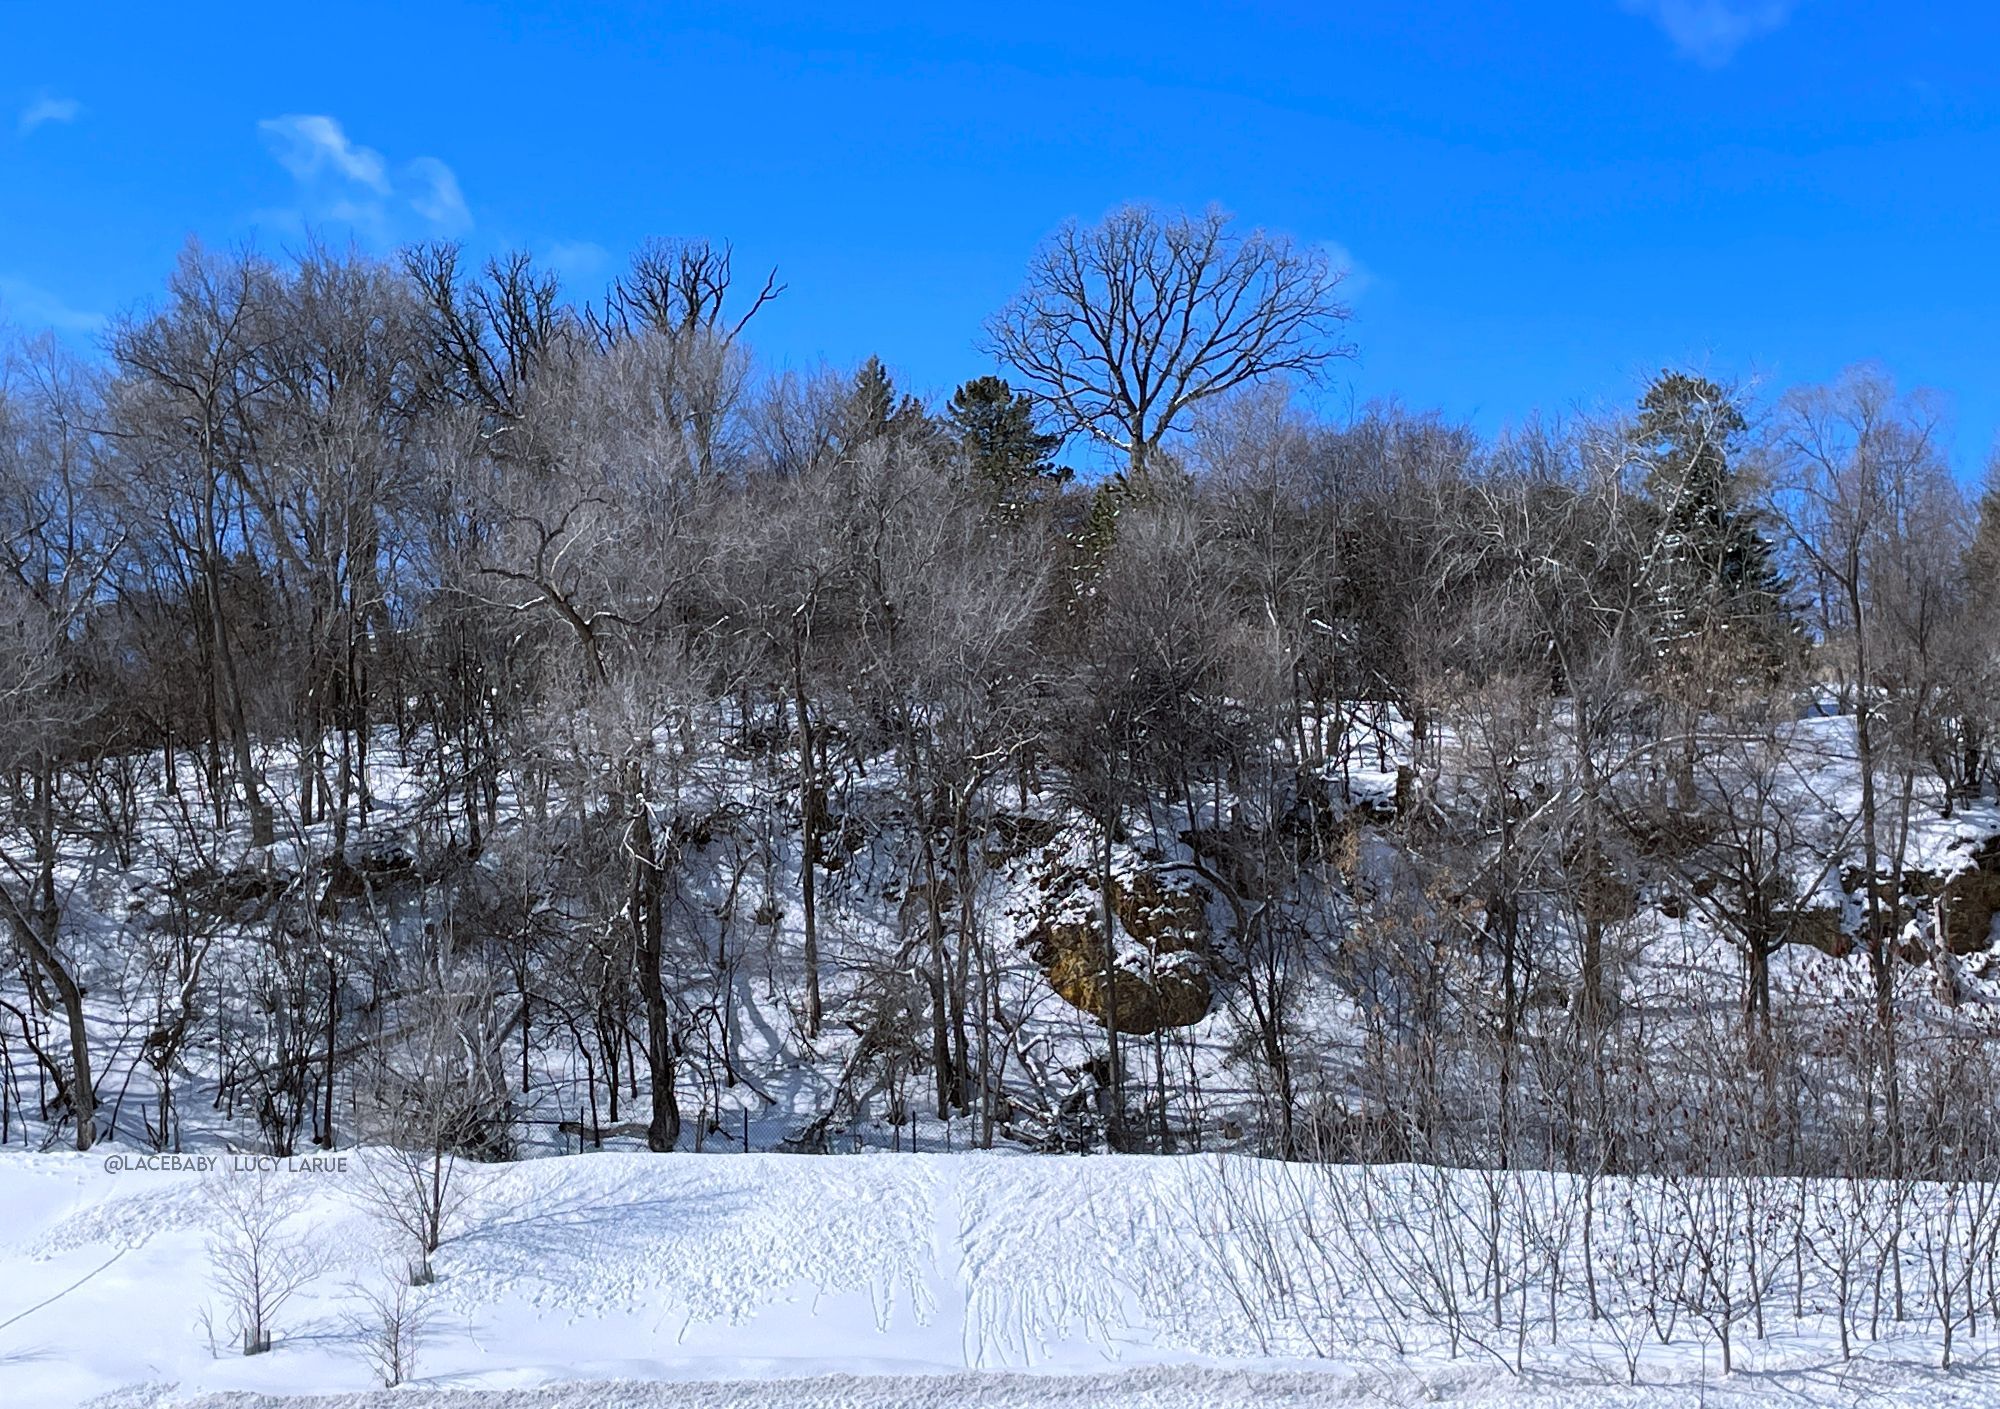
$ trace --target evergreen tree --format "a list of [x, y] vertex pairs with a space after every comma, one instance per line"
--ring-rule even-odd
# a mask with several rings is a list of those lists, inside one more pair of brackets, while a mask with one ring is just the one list
[[891, 377], [879, 357], [871, 355], [857, 371], [847, 404], [842, 437], [843, 448], [849, 450], [873, 440], [901, 432], [925, 421], [925, 412], [915, 398], [898, 394]]
[[1959, 740], [1961, 786], [1973, 789], [1987, 773], [2000, 782], [1992, 761], [1995, 740], [2000, 738], [2000, 458], [1990, 463], [1972, 538], [1964, 553], [1965, 629], [1956, 644], [1955, 714]]
[[1634, 450], [1646, 466], [1645, 489], [1661, 521], [1649, 572], [1657, 611], [1656, 633], [1662, 657], [1701, 657], [1708, 668], [1719, 650], [1737, 674], [1774, 673], [1797, 648], [1800, 639], [1786, 583], [1754, 509], [1745, 504], [1733, 461], [1747, 425], [1737, 404], [1722, 387], [1706, 378], [1664, 369], [1645, 392], [1632, 436]]
[[1093, 495], [1085, 518], [1071, 538], [1074, 554], [1072, 570], [1072, 587], [1076, 596], [1087, 594], [1102, 573], [1116, 541], [1119, 517], [1130, 497], [1128, 482], [1123, 474], [1112, 474], [1100, 482]]
[[1968, 595], [1975, 619], [1990, 630], [2000, 630], [2000, 460], [1989, 468], [1985, 489], [1979, 501], [1977, 526], [1965, 560]]
[[1014, 393], [1006, 380], [988, 374], [962, 384], [952, 396], [946, 416], [965, 452], [974, 476], [1005, 495], [1016, 495], [1040, 479], [1066, 480], [1070, 472], [1053, 467], [1052, 458], [1062, 443], [1061, 435], [1040, 432], [1034, 422], [1032, 397]]

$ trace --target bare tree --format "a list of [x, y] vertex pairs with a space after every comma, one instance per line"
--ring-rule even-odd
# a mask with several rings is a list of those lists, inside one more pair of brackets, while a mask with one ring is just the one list
[[785, 291], [773, 267], [748, 305], [729, 320], [725, 311], [733, 281], [733, 245], [704, 239], [658, 240], [648, 241], [634, 254], [628, 274], [614, 280], [606, 292], [604, 312], [590, 317], [601, 338], [629, 337], [646, 328], [659, 333], [707, 333], [724, 345], [733, 343], [763, 306]]
[[423, 1303], [421, 1290], [412, 1287], [406, 1277], [390, 1276], [378, 1284], [356, 1283], [349, 1288], [360, 1307], [348, 1316], [348, 1326], [357, 1341], [361, 1354], [384, 1387], [393, 1389], [415, 1374], [418, 1351], [431, 1320], [431, 1309]]
[[1166, 435], [1184, 427], [1190, 407], [1232, 390], [1279, 375], [1310, 377], [1352, 350], [1338, 339], [1349, 312], [1335, 295], [1345, 272], [1332, 266], [1323, 251], [1259, 229], [1241, 232], [1219, 207], [1193, 216], [1127, 204], [1087, 230], [1071, 220], [1032, 257], [1025, 288], [987, 326], [988, 349], [1014, 367], [1067, 426], [1125, 454], [1132, 479], [1142, 478]]
[[274, 840], [273, 817], [252, 742], [251, 684], [245, 679], [240, 604], [231, 594], [232, 551], [243, 533], [240, 470], [258, 459], [255, 401], [268, 375], [260, 357], [272, 335], [267, 294], [273, 274], [268, 263], [250, 256], [223, 260], [191, 244], [174, 272], [168, 306], [153, 316], [129, 320], [115, 332], [111, 350], [123, 375], [113, 390], [116, 435], [127, 469], [131, 513], [150, 521], [151, 536], [200, 600], [200, 634], [212, 671], [210, 690], [216, 735], [227, 740], [256, 845], [268, 845]]
[[459, 1166], [465, 1158], [490, 1159], [507, 1154], [508, 1102], [492, 996], [468, 970], [441, 958], [425, 977], [425, 988], [395, 1016], [396, 1026], [375, 1045], [376, 1066], [363, 1092], [362, 1137], [383, 1147], [365, 1162], [363, 1197], [376, 1214], [406, 1244], [409, 1282], [419, 1286], [432, 1280], [431, 1258], [443, 1243], [469, 1192]]
[[271, 1350], [277, 1314], [320, 1272], [321, 1257], [304, 1235], [286, 1228], [304, 1205], [304, 1185], [261, 1169], [253, 1175], [230, 1177], [213, 1201], [218, 1226], [207, 1244], [213, 1280], [226, 1302], [226, 1320], [231, 1336], [240, 1338], [243, 1355], [253, 1355]]
[[1801, 389], [1787, 397], [1775, 433], [1786, 527], [1827, 646], [1823, 658], [1853, 716], [1854, 754], [1859, 777], [1863, 936], [1873, 977], [1892, 1171], [1902, 1168], [1903, 1129], [1896, 1015], [1901, 901], [1918, 772], [1926, 758], [1920, 741], [1940, 700], [1939, 638], [1949, 623], [1964, 535], [1963, 503], [1936, 446], [1940, 413], [1923, 395], [1902, 395], [1875, 369], [1856, 367], [1833, 386]]
[[[56, 870], [63, 830], [59, 797], [62, 771], [97, 703], [75, 690], [75, 641], [123, 539], [99, 522], [91, 480], [95, 456], [87, 421], [88, 391], [75, 368], [50, 342], [33, 349], [29, 358], [0, 362], [0, 640], [0, 777], [11, 795], [13, 817], [28, 837], [27, 853], [0, 847], [0, 909], [8, 935], [26, 959], [37, 1000], [43, 983], [54, 989], [68, 1035], [68, 1069], [53, 1069], [74, 1127], [77, 1149], [88, 1149], [97, 1138], [97, 1098], [79, 958], [62, 941], [63, 893]], [[44, 1067], [53, 1062], [38, 1048]]]

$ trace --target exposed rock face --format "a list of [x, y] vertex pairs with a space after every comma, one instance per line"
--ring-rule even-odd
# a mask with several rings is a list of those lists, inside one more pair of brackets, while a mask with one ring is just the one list
[[2000, 916], [2000, 838], [1987, 844], [1976, 857], [1974, 867], [1956, 874], [1946, 882], [1941, 893], [1940, 926], [1942, 939], [1951, 953], [1963, 955], [1987, 951], [1993, 944], [1995, 919]]
[[1841, 910], [1830, 906], [1816, 906], [1781, 913], [1776, 917], [1784, 927], [1788, 942], [1810, 946], [1836, 958], [1843, 958], [1853, 950], [1855, 940], [1843, 930]]
[[275, 903], [287, 893], [297, 878], [294, 872], [281, 868], [244, 865], [221, 871], [205, 870], [192, 873], [178, 881], [173, 888], [180, 901], [192, 910], [225, 919], [247, 922], [263, 918]]
[[[1987, 952], [1994, 947], [1996, 918], [2000, 918], [2000, 837], [1989, 838], [1971, 855], [1972, 865], [1946, 876], [1930, 870], [1912, 869], [1903, 872], [1901, 897], [1894, 894], [1894, 885], [1886, 878], [1876, 880], [1876, 893], [1886, 914], [1894, 917], [1893, 922], [1899, 930], [1913, 912], [1933, 902], [1937, 907], [1939, 937], [1948, 951], [1961, 956]], [[1849, 867], [1842, 875], [1842, 885], [1851, 893], [1863, 893], [1864, 879], [1859, 868]], [[1925, 957], [1919, 952], [1911, 957], [1913, 962]]]
[[1053, 820], [1020, 813], [1000, 812], [993, 817], [991, 833], [985, 848], [985, 861], [988, 866], [997, 869], [1050, 845], [1060, 835], [1062, 824]]
[[1037, 924], [1029, 939], [1031, 950], [1059, 995], [1103, 1024], [1114, 1007], [1118, 1032], [1144, 1036], [1165, 1027], [1192, 1025], [1206, 1016], [1212, 999], [1206, 896], [1198, 890], [1172, 888], [1151, 870], [1112, 880], [1112, 907], [1123, 936], [1107, 987], [1101, 905], [1088, 874], [1067, 870], [1055, 877], [1062, 912]]
[[1416, 791], [1415, 773], [1406, 765], [1399, 765], [1393, 775], [1374, 773], [1345, 778], [1336, 771], [1299, 773], [1291, 803], [1265, 828], [1235, 816], [1223, 824], [1182, 830], [1179, 839], [1240, 896], [1263, 899], [1292, 886], [1301, 868], [1316, 861], [1331, 863], [1350, 881], [1364, 829], [1388, 827], [1409, 810]]

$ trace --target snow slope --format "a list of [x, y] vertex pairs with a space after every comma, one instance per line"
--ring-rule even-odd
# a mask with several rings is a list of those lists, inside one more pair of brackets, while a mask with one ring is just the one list
[[[1324, 1371], [1152, 1365], [1123, 1371], [1053, 1376], [1008, 1372], [870, 1377], [831, 1374], [773, 1384], [720, 1381], [666, 1384], [631, 1380], [480, 1393], [419, 1389], [321, 1397], [222, 1394], [186, 1403], [185, 1409], [779, 1409], [1054, 1409], [1302, 1409], [1306, 1406], [1456, 1405], [1490, 1409], [1758, 1409], [1775, 1404], [1815, 1409], [1825, 1406], [1929, 1406], [1972, 1409], [2000, 1401], [1992, 1375], [1944, 1377], [1865, 1367], [1845, 1373], [1835, 1369], [1632, 1387], [1561, 1373], [1505, 1382], [1491, 1372], [1464, 1368], [1425, 1372], [1380, 1366]], [[105, 1405], [110, 1409], [147, 1409], [166, 1401], [132, 1396]]]
[[[1715, 1358], [1691, 1336], [1646, 1358], [1640, 1389], [1624, 1388], [1625, 1366], [1586, 1334], [1532, 1347], [1521, 1374], [1408, 1326], [1387, 1337], [1358, 1305], [1344, 1346], [1323, 1359], [1259, 1357], [1270, 1341], [1210, 1259], [1231, 1202], [1285, 1177], [1276, 1165], [1203, 1159], [602, 1154], [480, 1168], [438, 1260], [414, 1386], [379, 1393], [358, 1347], [356, 1284], [383, 1281], [394, 1252], [384, 1227], [361, 1196], [364, 1155], [342, 1172], [108, 1170], [105, 1153], [0, 1157], [0, 1404], [12, 1409], [98, 1404], [133, 1409], [199, 1404], [238, 1409], [301, 1403], [277, 1396], [340, 1393], [323, 1408], [581, 1409], [583, 1405], [1193, 1405], [1452, 1402], [1518, 1405], [1757, 1403], [1778, 1392], [1800, 1404], [2000, 1404], [1986, 1337], [1966, 1337], [1958, 1372], [1935, 1372], [1935, 1346], [1915, 1333], [1870, 1344], [1859, 1361], [1843, 1366], [1824, 1327], [1742, 1339], [1736, 1376], [1719, 1383]], [[217, 1303], [210, 1254], [224, 1182], [260, 1180], [299, 1199], [288, 1226], [322, 1259], [309, 1285], [278, 1315], [274, 1350], [245, 1359], [225, 1343], [212, 1353], [200, 1314]]]

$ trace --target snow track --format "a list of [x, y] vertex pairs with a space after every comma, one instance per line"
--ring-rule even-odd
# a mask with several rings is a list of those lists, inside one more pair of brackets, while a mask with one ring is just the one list
[[[1439, 1403], [1550, 1409], [1792, 1403], [1815, 1406], [2000, 1405], [1991, 1326], [1960, 1344], [1960, 1370], [1936, 1372], [1936, 1346], [1910, 1330], [1843, 1365], [1820, 1320], [1738, 1347], [1738, 1373], [1722, 1381], [1713, 1354], [1684, 1328], [1673, 1347], [1649, 1350], [1636, 1390], [1597, 1330], [1575, 1318], [1552, 1345], [1539, 1325], [1518, 1377], [1486, 1354], [1449, 1357], [1411, 1312], [1392, 1336], [1359, 1302], [1335, 1308], [1344, 1338], [1321, 1361], [1256, 1357], [1276, 1323], [1246, 1320], [1245, 1286], [1218, 1273], [1216, 1214], [1257, 1206], [1299, 1167], [1198, 1158], [958, 1156], [590, 1155], [466, 1169], [470, 1194], [439, 1253], [412, 1385], [379, 1392], [364, 1356], [358, 1288], [393, 1278], [397, 1250], [361, 1194], [364, 1154], [345, 1171], [268, 1175], [298, 1199], [285, 1231], [310, 1243], [318, 1264], [307, 1286], [276, 1316], [273, 1351], [246, 1358], [202, 1323], [221, 1309], [210, 1256], [224, 1184], [261, 1177], [239, 1170], [113, 1172], [100, 1154], [0, 1157], [0, 1409], [643, 1409], [700, 1406], [1073, 1406], [1077, 1409]], [[1384, 1208], [1404, 1206], [1430, 1179], [1453, 1183], [1470, 1175], [1390, 1169], [1371, 1176]], [[1392, 1221], [1366, 1233], [1378, 1253], [1399, 1236]]]
[[[835, 1375], [767, 1382], [713, 1381], [690, 1383], [608, 1382], [482, 1393], [422, 1390], [319, 1397], [220, 1395], [187, 1402], [186, 1409], [774, 1409], [944, 1409], [958, 1404], [986, 1409], [1261, 1409], [1357, 1403], [1357, 1386], [1329, 1375], [1306, 1372], [1236, 1371], [1203, 1367], [1150, 1367], [1112, 1374], [1038, 1375], [1013, 1372], [864, 1377]], [[138, 1409], [150, 1401], [128, 1397], [118, 1409]]]
[[827, 1375], [776, 1381], [594, 1382], [481, 1392], [417, 1387], [331, 1396], [218, 1394], [185, 1401], [160, 1390], [142, 1389], [98, 1401], [90, 1409], [952, 1409], [1308, 1409], [1371, 1406], [1461, 1405], [1481, 1409], [1761, 1409], [1776, 1404], [1808, 1409], [1886, 1409], [1889, 1405], [1965, 1409], [2000, 1404], [2000, 1381], [1990, 1374], [1944, 1378], [1873, 1373], [1745, 1376], [1733, 1380], [1627, 1386], [1558, 1379], [1510, 1380], [1479, 1371], [1426, 1375], [1391, 1370], [1289, 1371], [1196, 1366], [1152, 1366], [1111, 1373], [1041, 1374], [994, 1372], [893, 1376]]

